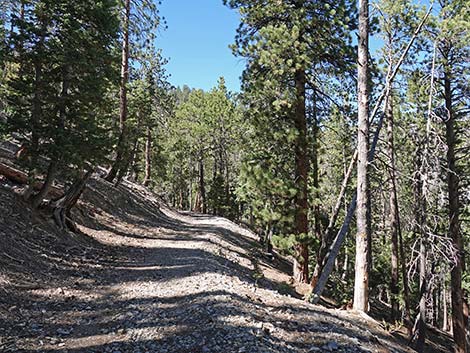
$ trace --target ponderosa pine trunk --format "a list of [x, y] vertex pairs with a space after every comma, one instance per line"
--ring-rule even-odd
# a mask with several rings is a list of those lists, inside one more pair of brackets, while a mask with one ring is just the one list
[[124, 12], [125, 10], [123, 25], [123, 41], [122, 46], [121, 69], [120, 96], [119, 113], [119, 122], [120, 132], [118, 142], [116, 149], [116, 157], [108, 173], [104, 179], [111, 182], [116, 178], [120, 168], [124, 168], [123, 161], [125, 154], [125, 150], [127, 147], [127, 131], [126, 127], [127, 115], [127, 85], [129, 77], [129, 34], [130, 28], [131, 6], [131, 0], [124, 0]]
[[356, 247], [355, 278], [353, 308], [360, 311], [367, 312], [369, 308], [369, 295], [370, 243], [371, 234], [370, 221], [369, 185], [368, 166], [369, 140], [369, 99], [368, 80], [369, 76], [368, 49], [369, 28], [368, 9], [368, 0], [359, 0], [359, 32], [358, 55], [358, 153], [357, 176], [357, 208], [356, 212], [357, 224]]
[[295, 180], [297, 192], [295, 199], [295, 234], [297, 238], [294, 248], [294, 253], [293, 276], [296, 281], [301, 282], [308, 282], [308, 257], [309, 253], [308, 244], [305, 238], [308, 233], [308, 197], [307, 193], [308, 161], [307, 126], [306, 118], [305, 101], [305, 92], [306, 78], [304, 70], [297, 70], [295, 74], [296, 101], [295, 105], [294, 118], [295, 125], [297, 132], [297, 137], [295, 143]]
[[449, 222], [448, 235], [452, 240], [454, 246], [458, 253], [455, 264], [451, 271], [451, 294], [452, 322], [454, 342], [455, 346], [454, 351], [457, 353], [467, 353], [466, 340], [466, 329], [464, 321], [463, 310], [462, 275], [464, 265], [464, 254], [459, 222], [460, 203], [459, 202], [459, 177], [456, 165], [456, 158], [455, 153], [456, 145], [455, 122], [455, 116], [453, 108], [453, 101], [451, 83], [451, 75], [446, 68], [444, 71], [444, 94], [447, 116], [445, 121], [446, 131], [447, 157], [447, 177], [448, 199], [448, 212]]
[[322, 236], [320, 207], [319, 192], [319, 172], [318, 157], [319, 143], [318, 139], [319, 125], [318, 123], [316, 95], [317, 93], [314, 88], [313, 93], [313, 103], [312, 126], [312, 143], [311, 172], [313, 185], [313, 196], [314, 200], [313, 205], [314, 233], [315, 237], [321, 241], [323, 237]]

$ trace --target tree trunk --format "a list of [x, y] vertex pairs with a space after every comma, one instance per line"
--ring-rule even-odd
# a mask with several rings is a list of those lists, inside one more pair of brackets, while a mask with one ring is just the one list
[[[317, 303], [319, 300], [324, 288], [326, 285], [328, 278], [332, 271], [335, 260], [338, 255], [343, 242], [348, 232], [350, 224], [356, 209], [357, 201], [357, 190], [356, 190], [348, 207], [343, 224], [332, 243], [332, 244], [326, 257], [326, 262], [315, 287], [314, 287], [309, 300], [313, 303]], [[375, 151], [378, 141], [383, 122], [384, 115], [382, 115], [377, 124], [377, 129], [374, 134], [374, 138], [368, 156], [369, 163], [373, 161], [375, 155]], [[353, 159], [354, 161], [357, 157], [357, 153], [354, 154]]]
[[298, 70], [295, 74], [296, 100], [294, 115], [296, 129], [298, 133], [295, 143], [295, 180], [297, 192], [295, 198], [295, 227], [296, 243], [294, 247], [294, 254], [293, 275], [295, 280], [299, 282], [308, 282], [308, 244], [305, 239], [308, 233], [308, 217], [307, 219], [308, 207], [307, 182], [308, 176], [308, 157], [307, 128], [305, 104], [305, 89], [306, 79], [304, 71]]
[[[31, 196], [30, 201], [34, 209], [38, 207], [42, 203], [43, 199], [47, 196], [51, 188], [56, 175], [58, 170], [58, 166], [60, 159], [60, 152], [56, 151], [53, 155], [49, 164], [46, 179], [40, 191], [35, 195]], [[57, 129], [59, 132], [64, 131], [65, 126], [66, 114], [67, 99], [69, 87], [70, 84], [68, 75], [69, 75], [67, 66], [62, 66], [62, 86], [56, 110], [58, 115]], [[60, 144], [62, 141], [54, 141]]]
[[452, 323], [455, 348], [455, 353], [463, 353], [467, 352], [465, 326], [463, 312], [462, 274], [464, 266], [464, 252], [460, 230], [459, 223], [460, 202], [459, 201], [459, 177], [456, 165], [455, 151], [456, 147], [455, 122], [455, 116], [452, 105], [453, 101], [451, 85], [451, 75], [445, 68], [444, 73], [444, 93], [446, 110], [448, 115], [446, 121], [447, 167], [447, 175], [448, 197], [449, 203], [448, 207], [449, 225], [448, 233], [453, 242], [454, 247], [458, 252], [455, 265], [451, 271], [451, 291]]
[[112, 182], [117, 176], [119, 169], [124, 168], [122, 161], [124, 157], [124, 152], [127, 146], [126, 142], [127, 138], [126, 119], [127, 121], [127, 86], [129, 75], [129, 37], [130, 27], [131, 5], [131, 0], [125, 0], [124, 5], [123, 34], [121, 70], [120, 95], [120, 102], [119, 107], [120, 111], [119, 120], [120, 133], [116, 153], [116, 158], [112, 165], [110, 170], [104, 179], [110, 182]]
[[199, 159], [199, 187], [200, 201], [201, 209], [202, 213], [206, 214], [207, 212], [206, 193], [205, 189], [204, 168], [203, 160], [202, 155]]
[[312, 289], [316, 287], [319, 277], [325, 267], [328, 253], [329, 246], [331, 245], [334, 233], [333, 233], [336, 222], [346, 191], [348, 182], [352, 173], [355, 164], [357, 160], [357, 151], [356, 151], [351, 161], [348, 169], [343, 179], [340, 192], [337, 199], [333, 213], [330, 218], [328, 226], [325, 232], [322, 237], [321, 244], [317, 256], [317, 260], [311, 282]]
[[425, 345], [426, 331], [426, 310], [427, 284], [426, 261], [426, 247], [425, 240], [422, 235], [420, 243], [420, 250], [419, 254], [420, 258], [419, 262], [420, 284], [420, 290], [419, 311], [418, 318], [417, 331], [416, 350], [421, 353], [424, 352]]
[[31, 204], [33, 209], [37, 209], [44, 199], [48, 194], [52, 187], [53, 182], [55, 178], [57, 171], [57, 161], [52, 160], [49, 164], [46, 177], [44, 182], [41, 188], [37, 194], [31, 196], [29, 200]]
[[419, 352], [424, 352], [426, 335], [426, 309], [427, 287], [427, 253], [426, 224], [427, 220], [426, 215], [426, 193], [424, 180], [427, 180], [427, 174], [428, 172], [425, 161], [428, 154], [428, 147], [430, 128], [430, 120], [428, 120], [426, 130], [426, 135], [424, 139], [424, 151], [419, 143], [416, 148], [415, 161], [415, 173], [413, 191], [415, 212], [414, 237], [420, 241], [419, 255], [419, 311], [415, 321], [412, 338], [414, 341], [415, 349]]
[[387, 145], [389, 160], [389, 202], [388, 229], [390, 233], [391, 243], [391, 280], [390, 284], [391, 304], [391, 318], [392, 322], [399, 319], [399, 307], [398, 303], [399, 289], [399, 266], [398, 261], [399, 257], [398, 230], [399, 220], [398, 222], [399, 213], [396, 186], [395, 159], [395, 154], [393, 133], [394, 127], [393, 104], [393, 97], [390, 89], [388, 96], [385, 98], [386, 106], [385, 112], [387, 121]]
[[[322, 262], [326, 262], [319, 278], [316, 285], [314, 285], [310, 300], [315, 303], [319, 300], [332, 268], [332, 264], [338, 253], [349, 228], [349, 224], [352, 218], [352, 214], [349, 212], [355, 212], [356, 202], [356, 195], [354, 195], [348, 208], [348, 212], [342, 227], [335, 238], [330, 248], [329, 255], [325, 255], [325, 260]], [[389, 83], [392, 83], [408, 53], [410, 49], [430, 14], [432, 10], [432, 6], [430, 6], [427, 12], [413, 34], [405, 49], [400, 57], [389, 78]], [[389, 87], [388, 84], [378, 97], [371, 115], [371, 120], [375, 117], [379, 109]], [[375, 147], [377, 143], [378, 137], [382, 123], [382, 117], [379, 122], [370, 153], [370, 160], [373, 159]], [[334, 218], [330, 219], [330, 223], [334, 226], [338, 212], [334, 212], [333, 215]], [[356, 150], [351, 163], [355, 163], [357, 159], [357, 150]], [[343, 184], [347, 185], [349, 176], [344, 179]], [[341, 196], [337, 199], [341, 202]], [[405, 277], [406, 268], [403, 272]], [[331, 261], [331, 266], [329, 265]]]
[[313, 199], [314, 197], [313, 206], [314, 230], [314, 234], [317, 239], [323, 241], [321, 225], [320, 205], [319, 184], [319, 177], [318, 154], [319, 147], [318, 134], [319, 130], [317, 113], [316, 98], [317, 93], [314, 88], [313, 93], [313, 105], [312, 128], [312, 157], [311, 162], [312, 166], [311, 171], [313, 185]]
[[[31, 199], [34, 189], [34, 185], [36, 181], [39, 153], [39, 132], [42, 116], [42, 92], [43, 68], [42, 55], [39, 54], [39, 58], [35, 58], [34, 63], [34, 70], [35, 74], [31, 116], [31, 138], [29, 148], [30, 160], [29, 164], [28, 185], [23, 194], [23, 198], [27, 200]], [[44, 44], [46, 33], [46, 24], [42, 21], [37, 50], [41, 54], [44, 48]], [[24, 18], [24, 5], [22, 2], [22, 15]]]
[[356, 251], [355, 276], [354, 295], [353, 308], [360, 311], [367, 312], [369, 308], [369, 292], [370, 250], [370, 240], [371, 236], [370, 221], [369, 185], [368, 168], [369, 138], [369, 101], [368, 80], [369, 76], [368, 49], [369, 25], [368, 20], [368, 0], [359, 0], [359, 34], [358, 57], [358, 144], [357, 185], [357, 210], [356, 214], [357, 220]]
[[349, 259], [349, 255], [347, 249], [345, 249], [344, 254], [343, 264], [342, 271], [341, 279], [344, 281], [345, 281], [348, 275]]
[[193, 167], [191, 157], [189, 157], [188, 165], [189, 173], [189, 185], [188, 189], [189, 199], [189, 211], [193, 211], [194, 204], [193, 203]]
[[447, 287], [444, 280], [443, 288], [442, 299], [442, 309], [443, 311], [442, 316], [443, 318], [442, 329], [445, 333], [446, 332], [449, 330], [448, 321], [448, 312]]
[[116, 177], [116, 181], [114, 182], [114, 186], [118, 186], [126, 175], [129, 168], [134, 162], [137, 151], [138, 143], [138, 138], [136, 137], [132, 146], [133, 146], [131, 150], [124, 154], [124, 158], [123, 156], [121, 163], [121, 167], [118, 170], [117, 176]]
[[[401, 274], [403, 286], [403, 297], [405, 306], [404, 310], [405, 318], [405, 324], [408, 329], [408, 336], [411, 337], [412, 333], [412, 325], [410, 305], [410, 300], [408, 280], [407, 271], [407, 263], [405, 254], [404, 249], [400, 218], [399, 216], [399, 212], [397, 212], [398, 230], [399, 250], [400, 254]], [[398, 201], [398, 197], [396, 195], [394, 200]], [[397, 211], [399, 210], [397, 202], [396, 207]]]
[[226, 212], [230, 212], [228, 213], [231, 214], [232, 208], [230, 197], [230, 177], [229, 170], [230, 172], [229, 166], [229, 162], [227, 157], [227, 153], [225, 153], [225, 159], [226, 157], [225, 164], [225, 189], [224, 187], [225, 198]]
[[61, 198], [51, 203], [53, 210], [54, 218], [59, 228], [63, 229], [68, 228], [73, 231], [75, 231], [76, 227], [70, 219], [70, 212], [77, 202], [85, 189], [87, 182], [93, 173], [94, 169], [90, 169], [80, 178], [77, 179], [70, 187]]
[[144, 186], [148, 186], [150, 182], [151, 176], [151, 137], [152, 139], [151, 132], [151, 128], [147, 126], [147, 132], [145, 150], [145, 174], [144, 178], [143, 183]]

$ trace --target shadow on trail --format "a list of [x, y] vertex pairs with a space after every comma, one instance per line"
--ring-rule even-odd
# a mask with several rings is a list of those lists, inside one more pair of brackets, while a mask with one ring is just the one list
[[[105, 352], [109, 351], [134, 352], [138, 350], [148, 350], [152, 352], [159, 352], [164, 348], [169, 348], [184, 340], [187, 344], [187, 352], [203, 352], [204, 345], [221, 346], [220, 352], [231, 352], [230, 339], [236, 340], [243, 336], [244, 343], [252, 346], [258, 344], [273, 351], [284, 351], [287, 345], [298, 350], [311, 348], [313, 342], [291, 341], [281, 341], [272, 335], [272, 330], [280, 329], [290, 332], [316, 333], [325, 337], [323, 342], [317, 340], [316, 345], [328, 342], [327, 336], [333, 332], [349, 336], [360, 344], [369, 342], [369, 336], [359, 336], [345, 328], [332, 323], [337, 317], [323, 311], [301, 309], [288, 306], [269, 306], [261, 302], [254, 302], [251, 298], [224, 291], [212, 291], [208, 290], [195, 294], [162, 298], [135, 298], [128, 300], [114, 300], [107, 296], [94, 301], [80, 301], [56, 303], [57, 298], [44, 299], [25, 294], [22, 300], [37, 303], [37, 310], [55, 303], [58, 311], [54, 314], [73, 317], [76, 324], [49, 325], [39, 321], [26, 328], [19, 325], [15, 340], [20, 341], [28, 337], [46, 340], [46, 337], [55, 337], [59, 340], [66, 339], [78, 347], [57, 348], [45, 350], [35, 350], [35, 352]], [[114, 342], [95, 345], [88, 343], [87, 339], [92, 339], [104, 333], [115, 333], [116, 337]], [[99, 321], [95, 326], [87, 327], [86, 322], [97, 318], [110, 316], [115, 319]], [[146, 337], [146, 332], [161, 332], [161, 338], [153, 339]], [[283, 315], [287, 312], [296, 313], [298, 320], [286, 320]], [[244, 319], [245, 325], [234, 325], [229, 322], [235, 317]], [[321, 315], [325, 320], [304, 320], [312, 315]], [[130, 334], [124, 342], [119, 342], [123, 331]], [[177, 324], [181, 326], [177, 332], [165, 330]], [[76, 310], [83, 307], [88, 310]], [[348, 322], [352, 327], [355, 322]]]

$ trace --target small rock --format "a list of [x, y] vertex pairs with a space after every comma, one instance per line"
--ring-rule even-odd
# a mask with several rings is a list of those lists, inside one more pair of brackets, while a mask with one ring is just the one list
[[326, 345], [325, 344], [322, 348], [329, 351], [333, 351], [338, 350], [339, 347], [337, 343], [332, 341], [330, 343], [329, 341]]
[[71, 329], [67, 330], [62, 328], [59, 328], [56, 330], [57, 334], [61, 335], [65, 335], [65, 336], [70, 334], [71, 333], [73, 329]]

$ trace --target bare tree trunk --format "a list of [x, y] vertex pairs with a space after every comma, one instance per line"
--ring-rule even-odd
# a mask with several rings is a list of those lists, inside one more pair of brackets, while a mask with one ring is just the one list
[[[348, 232], [350, 224], [355, 212], [357, 203], [357, 190], [354, 194], [346, 212], [346, 216], [341, 227], [332, 243], [332, 244], [326, 257], [326, 262], [316, 285], [313, 290], [309, 299], [312, 303], [317, 303], [326, 285], [328, 278], [332, 271], [335, 260], [338, 255], [343, 242]], [[369, 162], [373, 161], [375, 155], [375, 151], [383, 122], [384, 115], [382, 115], [378, 122], [377, 127], [368, 157]], [[353, 157], [353, 161], [357, 155], [356, 153]]]
[[343, 272], [341, 278], [342, 280], [346, 280], [348, 273], [349, 259], [349, 255], [347, 249], [345, 249], [344, 254], [344, 258], [343, 269], [342, 267]]
[[399, 224], [398, 217], [399, 212], [398, 205], [396, 186], [395, 159], [395, 154], [393, 134], [394, 127], [393, 104], [392, 106], [393, 97], [390, 89], [388, 96], [385, 98], [386, 106], [385, 110], [387, 122], [387, 143], [388, 155], [390, 160], [389, 175], [389, 203], [388, 228], [390, 232], [391, 244], [391, 281], [390, 285], [391, 297], [391, 318], [393, 322], [399, 319], [399, 307], [398, 303], [399, 289], [399, 266], [398, 262], [399, 256], [398, 233], [398, 228]]
[[418, 319], [417, 330], [416, 350], [421, 353], [424, 352], [425, 345], [426, 331], [426, 310], [427, 284], [426, 261], [426, 248], [425, 239], [423, 239], [423, 235], [421, 235], [420, 248], [419, 256], [420, 256], [419, 264], [420, 282], [420, 291], [419, 310]]
[[298, 70], [295, 74], [296, 98], [296, 103], [294, 115], [296, 129], [298, 133], [295, 145], [295, 180], [297, 192], [295, 199], [295, 234], [297, 238], [294, 247], [294, 253], [293, 276], [296, 281], [301, 282], [308, 282], [308, 254], [309, 256], [308, 245], [304, 238], [308, 233], [308, 220], [307, 216], [308, 210], [307, 180], [308, 176], [308, 169], [307, 128], [305, 104], [305, 91], [306, 79], [304, 70]]
[[455, 151], [456, 147], [455, 122], [455, 116], [452, 105], [453, 101], [451, 83], [451, 75], [446, 67], [444, 71], [444, 93], [446, 110], [448, 115], [445, 123], [446, 129], [447, 159], [447, 179], [449, 207], [448, 211], [449, 221], [449, 227], [448, 234], [458, 252], [455, 265], [451, 271], [451, 298], [452, 316], [453, 334], [456, 353], [467, 353], [466, 340], [466, 329], [464, 321], [463, 310], [462, 275], [464, 265], [464, 252], [459, 222], [460, 205], [459, 198], [459, 177], [456, 165]]
[[127, 121], [127, 85], [129, 77], [129, 35], [130, 27], [131, 5], [131, 0], [125, 0], [124, 5], [125, 15], [124, 13], [123, 30], [122, 57], [121, 68], [120, 97], [120, 103], [119, 107], [120, 111], [119, 120], [120, 133], [116, 153], [116, 158], [111, 167], [111, 168], [105, 178], [106, 181], [112, 182], [116, 177], [120, 168], [123, 168], [124, 149], [125, 150], [127, 146], [126, 142], [127, 138], [126, 119]]
[[[410, 300], [408, 279], [407, 272], [407, 263], [405, 254], [404, 249], [399, 212], [397, 212], [398, 230], [399, 249], [400, 253], [401, 274], [403, 285], [403, 297], [405, 306], [404, 310], [405, 318], [405, 324], [408, 329], [408, 336], [411, 337], [412, 333], [412, 325], [410, 305]], [[396, 195], [394, 200], [398, 201], [398, 197]], [[397, 202], [396, 207], [399, 211]]]
[[330, 218], [328, 226], [322, 238], [320, 247], [318, 251], [317, 260], [312, 278], [311, 283], [312, 288], [315, 288], [318, 281], [319, 277], [323, 270], [326, 264], [327, 256], [329, 247], [331, 244], [334, 233], [333, 233], [335, 225], [346, 191], [348, 182], [352, 173], [355, 164], [357, 160], [357, 149], [351, 161], [348, 169], [345, 175], [342, 183], [340, 192], [337, 199], [333, 213]]
[[358, 144], [357, 185], [357, 209], [356, 213], [357, 223], [356, 248], [355, 279], [353, 308], [360, 311], [367, 312], [369, 309], [369, 298], [370, 244], [371, 233], [370, 224], [369, 179], [368, 172], [369, 136], [369, 97], [368, 82], [369, 74], [368, 51], [369, 26], [368, 17], [368, 0], [359, 0], [359, 34], [358, 57]]
[[147, 126], [147, 132], [145, 150], [145, 174], [144, 178], [143, 183], [144, 186], [148, 186], [150, 182], [151, 178], [151, 146], [152, 148], [151, 141], [151, 137], [152, 139], [151, 132], [151, 128]]
[[448, 321], [448, 312], [447, 287], [445, 283], [445, 281], [443, 285], [442, 302], [442, 308], [443, 312], [442, 314], [443, 320], [442, 329], [445, 333], [446, 332], [449, 330]]

